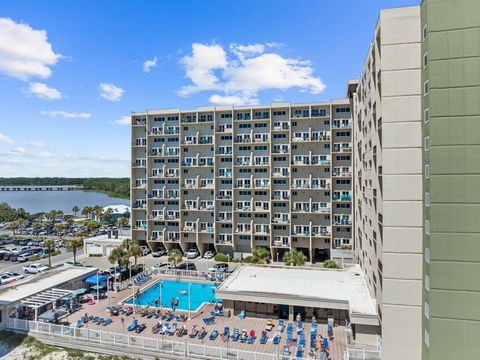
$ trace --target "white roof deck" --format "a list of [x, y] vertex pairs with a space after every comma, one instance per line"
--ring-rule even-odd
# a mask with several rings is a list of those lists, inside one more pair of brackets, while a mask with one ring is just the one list
[[272, 303], [285, 298], [285, 304], [291, 304], [295, 302], [299, 305], [307, 302], [313, 304], [328, 304], [333, 308], [348, 309], [350, 313], [360, 316], [377, 316], [376, 301], [370, 296], [360, 266], [356, 265], [348, 269], [336, 270], [309, 268], [291, 268], [267, 266], [240, 266], [217, 290], [217, 296], [232, 300], [243, 300], [242, 295], [251, 301], [251, 296], [255, 296], [263, 302]]
[[41, 274], [27, 278], [8, 285], [4, 287], [0, 288], [0, 305], [6, 305], [18, 302], [24, 299], [28, 298], [45, 291], [56, 287], [67, 282], [85, 277], [91, 274], [96, 273], [97, 269], [89, 267], [62, 267], [57, 269], [51, 270]]

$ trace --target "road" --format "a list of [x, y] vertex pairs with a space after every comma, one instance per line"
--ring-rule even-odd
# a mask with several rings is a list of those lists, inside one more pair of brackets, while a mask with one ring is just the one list
[[[25, 262], [24, 263], [5, 261], [0, 261], [0, 272], [13, 271], [22, 273], [23, 271], [22, 269], [25, 265], [33, 263], [39, 263], [48, 264], [48, 257], [42, 260]], [[62, 253], [51, 258], [52, 265], [57, 265], [62, 264], [67, 261], [73, 260], [73, 252], [69, 251], [62, 250]]]

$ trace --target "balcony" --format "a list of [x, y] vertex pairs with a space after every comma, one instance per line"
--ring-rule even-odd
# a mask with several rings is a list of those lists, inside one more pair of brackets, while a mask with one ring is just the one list
[[339, 195], [337, 194], [333, 194], [332, 196], [332, 200], [335, 201], [351, 201], [352, 197], [352, 195], [350, 194], [343, 194]]
[[332, 124], [332, 128], [335, 129], [342, 129], [351, 128], [351, 122], [349, 121], [340, 121], [342, 122], [336, 121], [334, 120]]
[[274, 241], [273, 244], [274, 247], [287, 248], [291, 247], [289, 242], [279, 241]]

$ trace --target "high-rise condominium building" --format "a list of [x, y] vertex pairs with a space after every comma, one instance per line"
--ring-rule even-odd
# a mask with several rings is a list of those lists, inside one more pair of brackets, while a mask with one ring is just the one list
[[209, 250], [235, 255], [251, 253], [256, 246], [270, 249], [273, 260], [282, 260], [283, 254], [290, 249], [300, 250], [312, 261], [336, 257], [352, 257], [352, 150], [351, 146], [352, 126], [349, 99], [344, 99], [323, 103], [301, 104], [277, 103], [267, 106], [243, 107], [222, 106], [199, 108], [195, 110], [155, 110], [132, 114], [132, 162], [131, 190], [133, 239], [153, 249], [164, 246], [167, 250], [178, 248], [185, 252], [193, 248], [202, 254]]
[[371, 295], [376, 297], [382, 332], [382, 359], [473, 359], [479, 357], [477, 338], [480, 333], [480, 314], [477, 309], [480, 296], [480, 194], [480, 0], [424, 0], [420, 6], [383, 10], [380, 16], [362, 74], [352, 96], [354, 120], [354, 153], [355, 243], [357, 258], [366, 276]]

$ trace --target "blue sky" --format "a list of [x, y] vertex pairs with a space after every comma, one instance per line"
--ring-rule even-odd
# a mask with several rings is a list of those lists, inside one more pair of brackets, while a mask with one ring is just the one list
[[211, 104], [265, 104], [281, 100], [296, 102], [321, 101], [344, 96], [346, 81], [359, 75], [378, 16], [381, 8], [418, 4], [414, 0], [270, 1], [193, 1], [17, 1], [2, 2], [0, 21], [0, 176], [65, 176], [70, 177], [129, 176], [130, 152], [129, 127], [123, 124], [131, 111], [177, 107], [188, 108]]

